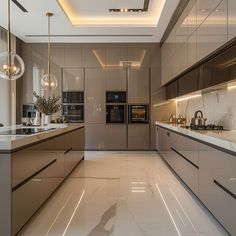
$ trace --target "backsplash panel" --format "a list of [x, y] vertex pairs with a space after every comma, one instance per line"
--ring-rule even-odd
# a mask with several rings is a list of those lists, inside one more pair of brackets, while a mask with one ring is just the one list
[[210, 123], [222, 125], [228, 129], [236, 129], [236, 88], [228, 90], [224, 89], [204, 94], [200, 97], [195, 98], [183, 101], [176, 102], [176, 112], [177, 116], [180, 115], [184, 115], [187, 119], [187, 123], [189, 124], [191, 123], [191, 119], [194, 115], [195, 111], [200, 110], [202, 111], [205, 118], [207, 118], [207, 124], [211, 124]]

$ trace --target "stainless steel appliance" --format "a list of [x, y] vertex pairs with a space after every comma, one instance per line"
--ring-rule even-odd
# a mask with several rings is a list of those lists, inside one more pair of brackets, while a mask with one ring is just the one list
[[149, 123], [149, 105], [143, 104], [140, 104], [136, 105], [129, 105], [129, 123]]
[[106, 94], [106, 123], [126, 123], [126, 106], [126, 92], [122, 91], [107, 91]]
[[197, 126], [205, 126], [206, 124], [206, 120], [208, 119], [204, 118], [203, 113], [201, 110], [199, 110], [194, 113], [194, 118], [192, 118], [191, 123], [192, 125]]
[[63, 104], [63, 115], [67, 117], [70, 124], [71, 123], [83, 123], [84, 121], [84, 104]]
[[36, 116], [36, 106], [33, 104], [24, 104], [23, 107], [23, 118], [35, 118]]
[[106, 94], [106, 103], [126, 103], [126, 92], [122, 91], [107, 91]]
[[63, 94], [63, 115], [67, 117], [69, 123], [83, 123], [84, 121], [84, 92], [82, 91], [64, 91]]
[[76, 103], [76, 104], [80, 103], [84, 103], [84, 92], [82, 91], [64, 91], [63, 94], [63, 103]]
[[126, 123], [126, 118], [125, 120], [126, 114], [126, 105], [107, 105], [106, 108], [106, 123]]

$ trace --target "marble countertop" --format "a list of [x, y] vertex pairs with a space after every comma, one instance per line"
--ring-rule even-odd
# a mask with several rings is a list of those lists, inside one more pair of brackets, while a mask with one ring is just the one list
[[[47, 131], [29, 135], [0, 135], [0, 152], [3, 151], [9, 151], [20, 148], [24, 146], [50, 138], [70, 131], [80, 128], [84, 127], [84, 124], [49, 124], [51, 125], [36, 127], [39, 128], [55, 128]], [[2, 129], [2, 131], [11, 129], [24, 128], [36, 128], [34, 127], [29, 127], [31, 126], [25, 127], [21, 126], [17, 125], [18, 126], [2, 127], [0, 128], [0, 132]]]
[[203, 142], [211, 144], [230, 151], [236, 153], [236, 130], [232, 130], [228, 131], [229, 130], [219, 131], [209, 131], [205, 130], [199, 131], [182, 128], [181, 125], [176, 125], [160, 122], [155, 122], [156, 125], [179, 133], [193, 138]]

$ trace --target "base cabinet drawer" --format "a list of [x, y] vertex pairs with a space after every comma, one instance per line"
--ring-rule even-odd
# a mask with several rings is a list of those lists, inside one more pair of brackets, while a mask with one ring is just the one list
[[65, 176], [67, 176], [74, 168], [79, 162], [80, 161], [83, 159], [84, 152], [82, 151], [73, 151], [72, 149], [70, 150], [66, 153], [64, 159], [65, 157]]
[[194, 193], [194, 194], [198, 195], [198, 185], [199, 171], [197, 166], [196, 166], [187, 159], [182, 155], [178, 154], [175, 149], [172, 149], [174, 153], [173, 156], [172, 163], [170, 164], [175, 171], [179, 176], [188, 186]]
[[12, 197], [12, 230], [14, 236], [23, 226], [36, 211], [44, 202], [51, 194], [56, 188], [60, 180], [57, 175], [57, 163], [56, 159], [49, 163], [41, 172], [34, 176], [26, 182], [24, 183], [16, 189], [13, 188]]
[[224, 226], [228, 230], [231, 235], [236, 235], [236, 226], [235, 222], [236, 216], [236, 156], [231, 155], [208, 146], [200, 143], [199, 148], [199, 197], [201, 200], [207, 207]]

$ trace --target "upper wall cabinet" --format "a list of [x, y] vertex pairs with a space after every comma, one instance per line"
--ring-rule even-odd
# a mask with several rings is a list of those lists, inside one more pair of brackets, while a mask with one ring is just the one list
[[128, 82], [128, 103], [134, 103], [132, 104], [143, 103], [148, 104], [149, 102], [149, 69], [132, 69], [129, 71]]
[[187, 7], [188, 14], [187, 18], [188, 30], [188, 37], [192, 35], [195, 30], [196, 32], [197, 24], [197, 0], [190, 0]]
[[209, 16], [212, 12], [216, 10], [217, 7], [222, 0], [197, 0], [197, 27], [199, 27]]
[[65, 44], [65, 67], [69, 68], [70, 67], [74, 68], [75, 67], [82, 67], [82, 49], [77, 46], [76, 46], [72, 44]]
[[145, 47], [146, 48], [133, 47], [129, 46], [128, 49], [127, 61], [131, 63], [132, 68], [149, 67], [150, 67], [150, 53], [149, 48]]
[[234, 62], [235, 60], [236, 50], [236, 46], [234, 46], [219, 55], [206, 63], [202, 66], [202, 72], [200, 88], [202, 89], [216, 85], [222, 83], [235, 79], [236, 73], [236, 66]]
[[189, 93], [199, 90], [199, 86], [200, 70], [199, 68], [196, 69], [188, 73], [181, 77], [178, 81], [178, 96], [181, 96], [186, 94]]
[[84, 89], [84, 69], [68, 68], [64, 68], [63, 71], [63, 91], [83, 91]]
[[102, 124], [104, 123], [105, 124], [106, 117], [105, 112], [105, 85], [106, 71], [102, 69], [96, 69], [90, 68], [92, 69], [86, 69], [85, 72], [85, 103], [86, 107], [85, 112], [85, 119], [87, 124], [90, 123]]
[[106, 69], [106, 91], [126, 91], [126, 75], [127, 73], [126, 69]]
[[204, 21], [197, 30], [197, 57], [198, 61], [205, 57], [218, 48], [227, 42], [227, 0], [223, 0], [210, 14]]
[[235, 37], [236, 37], [236, 1], [234, 0], [228, 0], [228, 40], [230, 40]]
[[105, 68], [107, 63], [106, 56], [106, 49], [100, 48], [93, 48], [95, 49], [87, 48], [83, 48], [82, 51], [82, 67], [89, 68]]
[[106, 67], [109, 68], [116, 68], [123, 67], [123, 62], [127, 61], [127, 46], [121, 47], [113, 47], [115, 46], [106, 48]]

